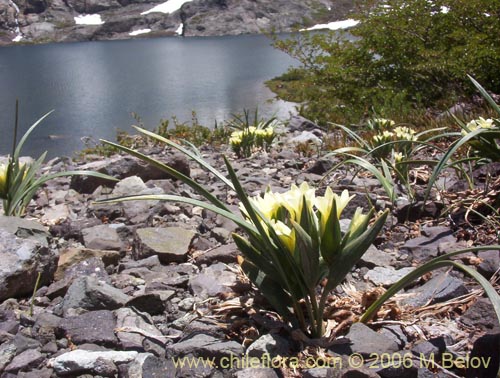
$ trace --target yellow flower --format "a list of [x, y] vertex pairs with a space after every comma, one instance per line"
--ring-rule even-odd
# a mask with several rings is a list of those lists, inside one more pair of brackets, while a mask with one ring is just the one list
[[464, 128], [461, 132], [463, 136], [467, 135], [470, 132], [472, 132], [478, 129], [490, 129], [494, 128], [494, 121], [491, 119], [484, 119], [483, 117], [479, 117], [479, 119], [470, 121], [466, 126], [467, 131]]
[[348, 203], [355, 195], [350, 196], [347, 190], [343, 191], [340, 196], [334, 193], [329, 186], [325, 191], [325, 195], [321, 197], [321, 196], [315, 198], [315, 205], [318, 211], [321, 215], [320, 229], [320, 233], [323, 234], [326, 228], [326, 222], [327, 222], [333, 207], [333, 202], [335, 201], [337, 209], [337, 219], [339, 219], [342, 212]]
[[295, 237], [295, 230], [291, 229], [287, 225], [280, 221], [276, 221], [272, 220], [271, 223], [274, 230], [281, 241], [292, 254], [295, 249], [296, 238]]
[[7, 183], [8, 165], [2, 164], [0, 164], [0, 198], [6, 198], [8, 190], [7, 185]]
[[[259, 196], [254, 197], [250, 198], [250, 201], [255, 208], [259, 210], [264, 217], [269, 220], [274, 218], [280, 206], [280, 201], [277, 197], [276, 194], [268, 190], [263, 197]], [[241, 203], [240, 204], [240, 209], [246, 213]]]
[[399, 162], [403, 161], [404, 156], [403, 153], [399, 152], [397, 152], [393, 151], [393, 153], [394, 161], [397, 163], [401, 163]]
[[304, 182], [298, 187], [294, 184], [289, 191], [275, 195], [279, 200], [281, 205], [289, 212], [293, 220], [300, 222], [301, 213], [302, 211], [303, 199], [305, 196], [306, 205], [310, 207], [313, 205], [315, 196], [315, 188], [310, 188], [306, 181]]

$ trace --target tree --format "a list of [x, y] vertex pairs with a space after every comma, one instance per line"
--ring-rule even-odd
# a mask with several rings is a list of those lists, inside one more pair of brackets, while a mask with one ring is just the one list
[[393, 113], [404, 113], [415, 107], [436, 107], [448, 105], [459, 97], [467, 95], [473, 90], [465, 74], [470, 74], [485, 86], [494, 91], [500, 91], [500, 0], [389, 0], [382, 2], [373, 0], [363, 2], [356, 16], [361, 22], [347, 33], [328, 32], [295, 35], [292, 39], [283, 41], [275, 40], [276, 46], [301, 62], [301, 75], [302, 85], [296, 87], [298, 97], [306, 102], [305, 115], [320, 120], [360, 117], [372, 108], [380, 112]]

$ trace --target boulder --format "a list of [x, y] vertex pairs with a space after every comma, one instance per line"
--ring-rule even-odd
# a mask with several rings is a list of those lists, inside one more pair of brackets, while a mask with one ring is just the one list
[[[78, 167], [82, 170], [92, 170], [107, 174], [118, 179], [122, 179], [132, 176], [138, 176], [144, 181], [171, 178], [168, 174], [163, 171], [140, 160], [129, 156], [115, 156], [106, 160], [88, 163]], [[93, 193], [100, 185], [104, 186], [113, 187], [116, 183], [112, 181], [102, 179], [90, 176], [73, 176], [71, 179], [71, 188], [81, 193]], [[189, 164], [186, 158], [182, 155], [178, 154], [162, 156], [159, 160], [177, 170], [187, 176], [190, 174]]]
[[137, 229], [134, 252], [134, 257], [139, 260], [152, 255], [157, 255], [160, 261], [165, 264], [173, 262], [183, 262], [187, 260], [187, 254], [192, 240], [196, 233], [194, 231], [176, 227], [169, 227], [165, 228], [143, 228]]
[[11, 217], [0, 217], [0, 301], [13, 297], [19, 297], [32, 294], [39, 272], [40, 276], [39, 287], [46, 285], [51, 282], [57, 266], [58, 257], [57, 252], [49, 247], [48, 240], [48, 235], [38, 223]]

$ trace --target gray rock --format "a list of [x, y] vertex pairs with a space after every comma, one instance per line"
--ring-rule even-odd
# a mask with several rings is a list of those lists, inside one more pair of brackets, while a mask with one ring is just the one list
[[34, 326], [32, 328], [32, 332], [35, 339], [39, 341], [43, 344], [56, 340], [55, 331], [62, 319], [61, 318], [50, 313], [42, 313], [37, 316]]
[[52, 374], [53, 374], [53, 370], [48, 368], [41, 368], [43, 369], [32, 370], [28, 372], [18, 372], [17, 374], [17, 378], [51, 378]]
[[443, 302], [468, 293], [469, 291], [461, 280], [450, 276], [447, 274], [441, 274], [434, 277], [423, 285], [406, 292], [412, 295], [404, 299], [402, 303], [416, 307], [425, 305], [427, 303], [436, 303]]
[[129, 308], [123, 308], [115, 311], [116, 319], [116, 334], [122, 347], [127, 350], [144, 351], [144, 342], [146, 338], [152, 340], [156, 343], [162, 345], [164, 344], [166, 340], [158, 329], [154, 326], [153, 321], [147, 314], [141, 314]]
[[229, 270], [225, 264], [217, 263], [203, 269], [200, 274], [197, 275], [190, 278], [189, 282], [189, 286], [194, 295], [202, 299], [205, 299], [219, 295], [223, 293], [228, 293], [233, 291], [233, 287], [239, 283], [238, 278], [235, 273]]
[[236, 378], [278, 378], [278, 376], [276, 372], [271, 368], [246, 368], [239, 370], [237, 370], [233, 377]]
[[159, 259], [157, 255], [155, 255], [139, 260], [135, 261], [123, 262], [117, 267], [120, 272], [125, 270], [139, 268], [148, 268], [150, 269], [156, 267], [160, 265], [160, 263]]
[[467, 326], [475, 329], [478, 328], [486, 332], [500, 332], [500, 327], [493, 306], [491, 302], [488, 298], [478, 298], [476, 302], [466, 310], [466, 312], [460, 317], [460, 321]]
[[5, 368], [11, 361], [16, 355], [17, 350], [16, 345], [12, 342], [8, 342], [10, 343], [4, 343], [0, 345], [0, 371], [3, 371]]
[[354, 323], [351, 327], [346, 337], [350, 340], [350, 344], [343, 344], [335, 345], [330, 348], [332, 351], [340, 354], [347, 354], [358, 353], [365, 357], [367, 357], [374, 353], [380, 355], [383, 353], [393, 353], [399, 350], [397, 343], [390, 339], [374, 331], [362, 323]]
[[18, 297], [31, 294], [37, 281], [38, 273], [41, 273], [40, 285], [42, 286], [47, 284], [51, 281], [57, 266], [58, 257], [57, 252], [49, 248], [46, 237], [38, 237], [33, 235], [30, 229], [18, 229], [17, 235], [28, 234], [28, 239], [20, 237], [0, 227], [0, 254], [2, 258], [0, 260], [0, 301], [13, 297]]
[[196, 264], [200, 265], [204, 264], [209, 265], [215, 262], [228, 263], [235, 263], [237, 260], [237, 256], [241, 254], [235, 244], [231, 243], [232, 244], [225, 244], [210, 250], [207, 252], [200, 252], [195, 258]]
[[194, 231], [176, 227], [170, 227], [166, 228], [142, 228], [137, 230], [137, 239], [135, 245], [134, 254], [136, 258], [144, 258], [153, 255], [157, 255], [162, 263], [167, 264], [173, 262], [183, 262], [187, 260], [187, 255], [190, 244], [195, 234]]
[[272, 357], [279, 356], [284, 356], [289, 355], [291, 346], [288, 340], [276, 334], [267, 334], [262, 336], [253, 342], [248, 348], [246, 352], [249, 356], [254, 357], [260, 357], [267, 353]]
[[381, 286], [388, 287], [390, 286], [414, 270], [415, 268], [411, 267], [403, 268], [397, 270], [390, 266], [384, 267], [380, 267], [378, 266], [373, 269], [367, 272], [363, 279], [368, 280], [377, 286]]
[[295, 131], [301, 131], [305, 130], [310, 131], [315, 129], [319, 129], [319, 126], [313, 122], [306, 118], [299, 115], [292, 115], [289, 120], [287, 126], [288, 127], [290, 131], [294, 132]]
[[116, 326], [116, 319], [111, 311], [102, 310], [100, 311], [92, 311], [78, 316], [66, 318], [59, 323], [57, 330], [57, 335], [60, 337], [65, 337], [69, 339], [76, 345], [88, 343], [110, 347], [116, 347], [118, 344], [118, 340], [114, 333]]
[[500, 268], [500, 252], [492, 250], [493, 251], [486, 251], [478, 253], [478, 256], [483, 260], [477, 267], [478, 272], [480, 273], [488, 279], [490, 279], [495, 272]]
[[93, 277], [83, 277], [73, 281], [66, 294], [62, 303], [62, 310], [65, 315], [70, 309], [79, 308], [90, 310], [113, 310], [124, 306], [129, 301], [130, 297], [126, 295], [120, 290], [113, 287]]
[[120, 250], [123, 246], [119, 236], [115, 228], [111, 227], [108, 225], [100, 225], [92, 227], [82, 230], [82, 234], [85, 247], [90, 249], [103, 250]]
[[162, 314], [165, 310], [166, 306], [166, 302], [175, 295], [175, 291], [171, 290], [165, 290], [163, 291], [155, 291], [135, 296], [126, 303], [125, 307], [132, 307], [142, 312], [145, 312], [151, 315], [158, 315]]
[[37, 368], [45, 358], [37, 349], [29, 349], [14, 357], [10, 363], [5, 367], [5, 371], [13, 373], [19, 372], [17, 371], [25, 369]]
[[76, 264], [91, 258], [97, 258], [103, 261], [104, 266], [115, 265], [119, 262], [120, 256], [120, 252], [109, 250], [97, 250], [82, 248], [69, 248], [62, 251], [59, 258], [57, 270], [53, 279], [58, 280], [64, 278], [65, 272], [68, 268]]
[[199, 334], [190, 338], [166, 347], [166, 351], [167, 357], [180, 357], [188, 355], [192, 355], [196, 357], [209, 358], [215, 357], [213, 358], [229, 357], [232, 355], [240, 356], [243, 354], [244, 350], [240, 343], [233, 341], [222, 340], [203, 334]]
[[109, 282], [109, 277], [104, 264], [101, 259], [93, 257], [95, 258], [89, 258], [76, 264], [69, 266], [64, 272], [64, 278], [58, 281], [53, 282], [47, 289], [45, 296], [52, 299], [65, 296], [69, 288], [75, 279], [82, 277], [92, 278], [104, 282]]
[[109, 361], [116, 365], [130, 363], [138, 356], [138, 352], [134, 351], [95, 351], [75, 350], [63, 354], [49, 361], [55, 373], [59, 375], [74, 375], [88, 373], [94, 373], [99, 374], [94, 370], [98, 367], [102, 365], [102, 361]]
[[371, 269], [377, 266], [382, 267], [388, 267], [394, 262], [394, 258], [389, 254], [385, 252], [378, 250], [375, 246], [371, 245], [368, 249], [363, 255], [357, 265], [366, 267]]
[[300, 134], [289, 139], [288, 139], [287, 143], [290, 144], [295, 145], [304, 144], [308, 144], [310, 143], [314, 145], [319, 146], [322, 144], [322, 140], [317, 136], [313, 133], [308, 131], [302, 131]]
[[404, 348], [408, 342], [408, 340], [406, 336], [401, 327], [402, 326], [396, 325], [387, 325], [382, 327], [379, 331], [380, 334], [396, 342], [400, 349]]
[[[145, 182], [149, 180], [155, 180], [169, 178], [169, 175], [163, 171], [151, 165], [145, 163], [138, 159], [128, 156], [113, 156], [111, 158], [85, 164], [79, 167], [79, 169], [86, 170], [93, 170], [110, 175], [118, 179], [122, 179], [132, 176], [138, 176]], [[81, 193], [93, 193], [100, 185], [105, 186], [112, 187], [117, 183], [112, 181], [102, 179], [90, 176], [73, 176], [71, 179], [71, 188]], [[185, 157], [175, 153], [175, 155], [165, 156], [159, 159], [170, 165], [181, 172], [189, 176], [189, 165]]]
[[440, 227], [428, 227], [422, 229], [422, 236], [408, 240], [401, 249], [401, 252], [410, 253], [415, 261], [423, 262], [439, 255], [439, 244], [448, 242], [452, 243], [456, 241], [452, 231], [447, 227]]

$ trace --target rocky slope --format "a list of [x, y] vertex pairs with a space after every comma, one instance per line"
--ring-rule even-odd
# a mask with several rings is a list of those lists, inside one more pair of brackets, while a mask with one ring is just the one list
[[[415, 267], [438, 255], [465, 246], [446, 222], [427, 216], [412, 223], [396, 221], [401, 213], [409, 214], [404, 207], [396, 208], [376, 246], [370, 248], [347, 278], [349, 283], [333, 292], [325, 317], [334, 336], [347, 333], [344, 339], [322, 339], [321, 347], [310, 340], [294, 337], [241, 274], [237, 262], [238, 251], [231, 237], [235, 225], [201, 208], [183, 204], [148, 201], [108, 204], [93, 202], [110, 195], [167, 193], [195, 197], [190, 188], [129, 156], [116, 155], [106, 159], [88, 155], [85, 163], [55, 158], [46, 165], [53, 172], [74, 168], [99, 170], [120, 179], [112, 189], [93, 178], [60, 178], [49, 183], [30, 206], [27, 220], [0, 216], [0, 377], [5, 378], [111, 377], [122, 378], [171, 377], [269, 378], [316, 377], [404, 378], [425, 377], [494, 377], [498, 367], [499, 329], [493, 307], [474, 284], [456, 271], [435, 271], [408, 289], [378, 313], [378, 320], [368, 325], [353, 322], [362, 310], [361, 306]], [[228, 155], [243, 185], [250, 194], [259, 193], [268, 185], [275, 190], [305, 181], [321, 188], [324, 173], [335, 163], [329, 158], [317, 159], [301, 156], [291, 146], [327, 138], [327, 134], [308, 121], [294, 117], [270, 153], [259, 152], [247, 159], [233, 159], [227, 147], [204, 146], [201, 150], [202, 157], [219, 169], [223, 169], [221, 154]], [[211, 189], [212, 193], [237, 211], [234, 195], [195, 163], [158, 146], [147, 146], [143, 151]], [[368, 207], [368, 201], [384, 207], [383, 191], [376, 180], [365, 177], [354, 177], [347, 172], [337, 172], [329, 184], [337, 192], [346, 189], [358, 194], [342, 213], [350, 218], [356, 206]], [[496, 249], [477, 256], [471, 253], [463, 256], [463, 262], [489, 279], [499, 268], [500, 256]], [[180, 367], [180, 360], [192, 358], [213, 363]], [[30, 299], [39, 272], [42, 276], [32, 303]], [[500, 164], [493, 164], [488, 169], [500, 178]], [[467, 363], [469, 356], [485, 363], [472, 365]], [[301, 360], [292, 370], [292, 358]], [[456, 184], [460, 184], [458, 177], [448, 177]], [[487, 184], [483, 181], [476, 181], [477, 188]], [[250, 367], [248, 358], [255, 358]]]
[[[196, 36], [233, 35], [264, 32], [274, 30], [278, 32], [290, 31], [298, 27], [309, 26], [317, 22], [332, 21], [344, 18], [353, 7], [353, 0], [208, 0], [176, 1], [181, 7], [168, 13], [158, 12], [147, 12], [163, 2], [160, 0], [3, 0], [0, 4], [0, 45], [6, 45], [18, 42], [35, 43], [94, 40], [122, 39], [135, 37], [175, 35]], [[174, 4], [176, 0], [168, 0]]]

